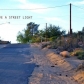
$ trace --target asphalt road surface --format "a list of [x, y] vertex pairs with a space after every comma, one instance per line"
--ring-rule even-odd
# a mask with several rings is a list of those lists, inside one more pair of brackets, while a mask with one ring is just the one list
[[29, 80], [29, 78], [34, 70], [34, 69], [36, 66], [36, 64], [34, 63], [28, 63], [32, 60], [30, 59], [33, 58], [33, 55], [31, 54], [30, 45], [26, 44], [7, 44], [9, 45], [5, 45], [5, 47], [1, 48], [0, 51], [0, 84], [28, 84]]

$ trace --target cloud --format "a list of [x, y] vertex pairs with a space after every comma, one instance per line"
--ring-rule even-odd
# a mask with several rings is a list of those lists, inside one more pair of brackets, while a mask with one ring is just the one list
[[74, 1], [70, 2], [68, 2], [73, 4], [76, 5], [84, 5], [84, 0], [80, 1], [76, 1], [72, 2]]
[[26, 3], [28, 1], [24, 0], [16, 0], [21, 3]]
[[27, 0], [10, 0], [10, 1], [22, 3], [26, 3]]
[[[31, 2], [26, 0], [15, 0], [15, 1], [20, 3], [18, 6], [19, 8], [24, 9], [32, 9], [30, 10], [31, 12], [40, 13], [44, 13], [49, 11], [49, 9], [38, 9], [39, 8], [46, 8], [46, 6], [42, 4], [34, 3]], [[35, 9], [37, 10], [31, 10], [34, 9]]]
[[45, 9], [36, 9], [38, 8], [46, 8], [44, 6], [39, 4], [35, 4], [31, 3], [32, 4], [27, 3], [25, 4], [19, 5], [19, 8], [24, 9], [35, 9], [37, 10], [29, 10], [32, 12], [38, 13], [42, 13], [47, 12], [46, 9], [44, 10]]

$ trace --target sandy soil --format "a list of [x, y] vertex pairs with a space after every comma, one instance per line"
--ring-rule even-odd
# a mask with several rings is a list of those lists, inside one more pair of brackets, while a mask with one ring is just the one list
[[55, 50], [51, 49], [52, 50], [49, 50], [45, 48], [46, 49], [41, 49], [41, 47], [37, 44], [33, 44], [32, 46], [31, 44], [32, 54], [34, 55], [34, 59], [31, 60], [31, 62], [33, 62], [37, 64], [38, 66], [39, 67], [35, 68], [32, 74], [32, 75], [29, 80], [30, 80], [29, 83], [29, 84], [84, 84], [84, 80], [83, 79], [83, 83], [80, 83], [80, 81], [78, 81], [76, 77], [79, 75], [76, 76], [75, 73], [76, 75], [76, 69], [80, 63], [81, 63], [83, 62], [73, 57], [68, 58], [64, 58], [60, 56], [55, 53]]

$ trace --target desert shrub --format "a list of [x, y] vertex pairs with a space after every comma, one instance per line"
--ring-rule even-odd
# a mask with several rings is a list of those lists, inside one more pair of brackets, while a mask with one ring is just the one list
[[55, 42], [51, 42], [50, 44], [52, 49], [56, 49], [57, 47], [57, 46]]
[[58, 37], [54, 36], [52, 37], [51, 38], [50, 36], [49, 41], [56, 41], [54, 40]]
[[77, 55], [78, 55], [77, 58], [83, 60], [84, 58], [84, 51], [82, 52], [78, 52]]
[[[52, 43], [51, 44], [51, 48], [53, 48], [58, 49], [59, 47], [59, 46], [63, 48], [64, 51], [72, 52], [71, 55], [74, 55], [72, 56], [77, 55], [77, 52], [81, 50], [74, 51], [74, 52], [72, 51], [76, 48], [84, 48], [84, 42], [83, 44], [84, 40], [83, 42], [81, 39], [79, 41], [79, 36], [78, 38], [76, 34], [72, 34], [74, 35], [68, 35], [60, 36], [53, 41], [52, 42], [53, 38], [50, 38]], [[82, 42], [83, 45], [81, 46], [78, 44], [80, 43]], [[59, 51], [61, 51], [60, 48]]]
[[39, 37], [32, 37], [32, 43], [37, 43], [41, 42], [41, 38]]
[[43, 44], [42, 42], [41, 48], [44, 48], [50, 45], [50, 42], [44, 42]]
[[36, 41], [37, 42], [41, 42], [41, 38], [40, 37], [36, 38], [35, 42]]
[[77, 48], [73, 50], [74, 51], [69, 54], [72, 56], [77, 56], [79, 52], [82, 52], [84, 50], [80, 48]]
[[42, 48], [43, 48], [47, 47], [47, 44], [42, 44]]
[[73, 36], [65, 36], [67, 37], [62, 36], [58, 38], [52, 43], [52, 47], [54, 44], [57, 48], [58, 47], [60, 46], [64, 48], [64, 50], [66, 50], [70, 52], [74, 51], [73, 50], [73, 49], [81, 47], [78, 45], [78, 41], [79, 42], [77, 38]]
[[80, 48], [76, 49], [72, 52], [69, 54], [72, 56], [77, 56], [77, 58], [82, 60], [83, 58], [84, 60], [84, 50]]

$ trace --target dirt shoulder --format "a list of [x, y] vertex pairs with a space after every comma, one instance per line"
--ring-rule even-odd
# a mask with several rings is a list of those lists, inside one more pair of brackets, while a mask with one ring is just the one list
[[37, 64], [39, 66], [35, 68], [33, 73], [31, 77], [30, 76], [30, 80], [29, 84], [79, 84], [81, 83], [77, 80], [75, 78], [76, 69], [77, 67], [82, 61], [80, 61], [76, 59], [70, 58], [64, 58], [56, 54], [55, 51], [51, 50], [44, 48], [46, 49], [41, 49], [41, 45], [37, 44], [32, 44], [31, 47], [31, 51], [34, 56], [34, 57], [31, 62], [33, 62]]

